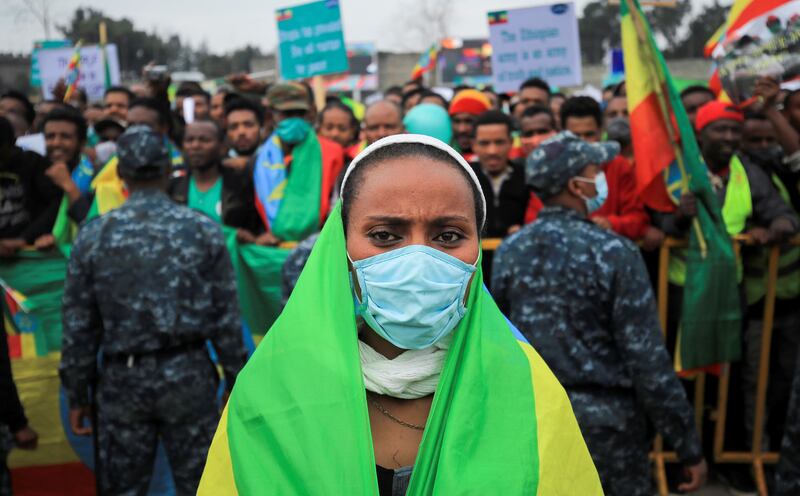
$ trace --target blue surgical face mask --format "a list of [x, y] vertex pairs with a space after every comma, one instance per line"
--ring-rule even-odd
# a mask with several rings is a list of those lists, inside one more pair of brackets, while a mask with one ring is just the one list
[[600, 209], [607, 199], [608, 195], [608, 188], [606, 178], [603, 171], [597, 173], [594, 179], [589, 179], [581, 177], [577, 177], [574, 179], [584, 182], [593, 183], [597, 192], [597, 196], [590, 198], [582, 197], [586, 205], [589, 214], [590, 214]]
[[[452, 331], [465, 314], [465, 296], [471, 277], [477, 268], [438, 250], [423, 245], [411, 245], [351, 263], [356, 273], [361, 299], [355, 297], [357, 312], [376, 333], [396, 346], [405, 349], [421, 349], [431, 346]], [[355, 286], [351, 281], [356, 296]]]
[[304, 119], [297, 117], [292, 117], [281, 120], [278, 124], [275, 130], [276, 133], [282, 142], [288, 144], [296, 144], [302, 141], [311, 129], [311, 125]]

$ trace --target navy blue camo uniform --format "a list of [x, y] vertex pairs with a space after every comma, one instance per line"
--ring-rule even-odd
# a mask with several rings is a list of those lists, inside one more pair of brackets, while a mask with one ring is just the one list
[[580, 211], [561, 206], [547, 205], [547, 200], [562, 192], [571, 178], [580, 176], [589, 164], [601, 165], [619, 152], [616, 143], [590, 144], [565, 131], [545, 142], [529, 157], [526, 166], [526, 181], [546, 205], [534, 223], [526, 226], [505, 241], [495, 255], [492, 283], [492, 292], [499, 306], [534, 346], [565, 388], [607, 495], [631, 496], [652, 494], [648, 455], [652, 439], [648, 432], [648, 420], [676, 450], [681, 460], [688, 466], [700, 462], [702, 453], [690, 406], [674, 372], [660, 332], [655, 303], [647, 273], [638, 249], [632, 242], [594, 224]]
[[[90, 385], [96, 382], [99, 456], [98, 482], [104, 494], [146, 494], [159, 439], [164, 443], [178, 494], [195, 494], [219, 416], [217, 397], [219, 374], [210, 359], [206, 343], [210, 339], [218, 355], [230, 389], [247, 356], [242, 341], [236, 286], [231, 261], [219, 226], [205, 216], [172, 202], [163, 191], [157, 188], [134, 190], [124, 205], [88, 223], [79, 231], [70, 259], [63, 301], [63, 341], [60, 373], [71, 409], [90, 405]], [[152, 179], [168, 174], [170, 158], [161, 136], [138, 126], [127, 131], [118, 141], [120, 174], [132, 179]], [[102, 361], [98, 363], [98, 351], [102, 351]]]

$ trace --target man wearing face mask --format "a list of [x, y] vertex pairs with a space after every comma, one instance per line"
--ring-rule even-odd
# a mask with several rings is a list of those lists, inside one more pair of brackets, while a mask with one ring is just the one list
[[526, 160], [526, 182], [546, 205], [535, 221], [507, 239], [495, 254], [491, 291], [498, 305], [530, 342], [537, 343], [542, 355], [568, 393], [579, 424], [607, 495], [650, 495], [650, 469], [648, 455], [652, 439], [648, 431], [649, 420], [675, 449], [686, 468], [686, 481], [678, 488], [684, 492], [698, 489], [705, 479], [706, 469], [690, 406], [674, 371], [663, 341], [649, 279], [637, 247], [630, 241], [616, 235], [590, 221], [587, 216], [601, 206], [607, 193], [599, 166], [619, 153], [619, 146], [612, 142], [589, 144], [570, 132], [562, 132], [539, 146]]
[[256, 193], [256, 205], [267, 231], [264, 242], [273, 245], [281, 242], [302, 240], [319, 229], [330, 209], [331, 193], [337, 178], [344, 165], [344, 153], [341, 146], [313, 133], [310, 97], [307, 87], [298, 83], [290, 82], [273, 85], [266, 94], [276, 125], [275, 130], [257, 152], [255, 160], [254, 178]]
[[[632, 240], [638, 240], [643, 236], [647, 228], [648, 220], [642, 201], [636, 193], [636, 182], [632, 163], [624, 156], [619, 154], [606, 164], [601, 164], [607, 186], [608, 199], [601, 208], [591, 213], [590, 218], [599, 226], [613, 231]], [[565, 129], [575, 134], [587, 142], [595, 143], [600, 141], [603, 129], [603, 115], [599, 104], [590, 97], [578, 96], [567, 100], [561, 110], [561, 121]], [[625, 107], [618, 102], [625, 97], [615, 97], [615, 108]]]

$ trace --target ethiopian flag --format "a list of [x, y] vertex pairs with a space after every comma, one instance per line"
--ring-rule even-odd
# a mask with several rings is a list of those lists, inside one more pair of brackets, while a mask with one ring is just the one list
[[[239, 376], [211, 447], [198, 495], [264, 494], [305, 495], [344, 494], [378, 494], [376, 469], [364, 383], [360, 365], [356, 320], [348, 270], [341, 211], [337, 205], [325, 225], [295, 289], [283, 311]], [[505, 319], [483, 286], [479, 263], [468, 299], [467, 313], [455, 330], [413, 470], [408, 494], [509, 494], [544, 495], [563, 494], [602, 495], [600, 483], [565, 392], [537, 353]]]
[[80, 40], [76, 45], [73, 54], [68, 63], [67, 70], [65, 77], [66, 90], [64, 96], [63, 101], [68, 102], [77, 88], [80, 76], [80, 68], [81, 56], [80, 51], [82, 43]]
[[412, 70], [410, 80], [416, 80], [421, 78], [423, 74], [432, 70], [436, 67], [439, 46], [435, 42], [427, 51], [422, 53], [415, 66]]
[[736, 262], [731, 242], [723, 222], [719, 203], [709, 181], [706, 167], [702, 160], [694, 133], [661, 53], [658, 49], [637, 0], [622, 0], [621, 5], [621, 25], [628, 103], [634, 150], [637, 188], [646, 203], [658, 210], [672, 211], [685, 187], [697, 196], [698, 214], [691, 230], [686, 257], [686, 275], [679, 338], [678, 359], [684, 369], [689, 369], [738, 359], [741, 353], [740, 337], [741, 305], [738, 294]]

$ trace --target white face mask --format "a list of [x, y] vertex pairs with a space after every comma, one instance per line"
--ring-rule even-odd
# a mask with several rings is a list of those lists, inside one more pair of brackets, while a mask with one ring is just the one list
[[590, 179], [581, 177], [576, 177], [573, 179], [583, 182], [594, 184], [597, 192], [596, 196], [591, 198], [581, 197], [584, 201], [586, 205], [588, 213], [590, 214], [600, 209], [607, 199], [608, 193], [608, 188], [606, 178], [603, 171], [597, 173], [594, 179]]
[[421, 349], [431, 346], [452, 331], [465, 314], [464, 302], [467, 288], [476, 267], [440, 251], [423, 245], [411, 245], [351, 263], [356, 273], [361, 293], [361, 301], [356, 297], [357, 312], [374, 331], [396, 346], [405, 349]]

